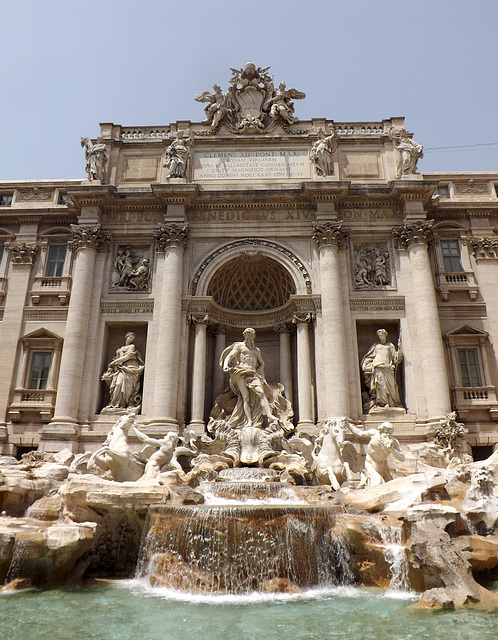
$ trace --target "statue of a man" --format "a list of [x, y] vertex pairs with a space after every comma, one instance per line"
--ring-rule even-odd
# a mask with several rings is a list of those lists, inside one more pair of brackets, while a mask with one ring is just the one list
[[169, 169], [169, 177], [176, 178], [185, 178], [186, 176], [187, 164], [190, 157], [190, 147], [192, 143], [192, 140], [190, 136], [185, 136], [184, 131], [180, 130], [176, 133], [176, 138], [165, 151], [165, 161], [163, 166], [167, 166]]
[[398, 440], [392, 437], [392, 434], [394, 429], [392, 424], [388, 422], [384, 422], [376, 429], [368, 429], [364, 431], [356, 427], [350, 423], [346, 423], [347, 428], [353, 433], [361, 438], [367, 437], [370, 439], [365, 460], [365, 469], [358, 488], [366, 486], [377, 486], [392, 479], [387, 461], [391, 453], [398, 461], [403, 461], [405, 456], [400, 447]]
[[396, 378], [396, 372], [398, 364], [402, 361], [402, 354], [400, 341], [398, 341], [398, 349], [395, 348], [393, 344], [387, 341], [388, 332], [384, 329], [379, 329], [376, 333], [378, 337], [379, 341], [371, 346], [369, 350], [362, 359], [361, 366], [365, 379], [365, 381], [370, 391], [370, 409], [377, 407], [397, 407], [401, 406], [400, 396]]
[[213, 130], [217, 129], [218, 126], [224, 117], [230, 115], [232, 108], [232, 102], [231, 95], [222, 91], [219, 85], [214, 84], [213, 87], [213, 92], [205, 91], [200, 96], [196, 95], [195, 101], [208, 103], [204, 108], [206, 119], [202, 122], [205, 124], [210, 125]]
[[255, 344], [255, 329], [247, 328], [243, 331], [244, 341], [235, 343], [223, 351], [220, 358], [220, 364], [225, 372], [230, 373], [230, 387], [239, 399], [228, 422], [234, 426], [259, 426], [265, 414], [269, 423], [278, 420], [277, 416], [273, 415], [270, 404], [273, 394], [271, 387], [266, 381], [264, 371], [265, 367], [260, 350]]
[[86, 161], [85, 170], [89, 180], [98, 180], [103, 182], [105, 169], [107, 162], [107, 156], [106, 154], [107, 150], [105, 144], [99, 143], [92, 145], [89, 139], [81, 137], [81, 146], [85, 148], [85, 163]]
[[139, 402], [138, 396], [140, 381], [145, 366], [141, 356], [134, 343], [135, 337], [134, 333], [128, 332], [125, 337], [125, 344], [117, 349], [115, 356], [109, 364], [107, 369], [101, 378], [110, 386], [110, 400], [106, 409], [118, 409], [137, 406]]

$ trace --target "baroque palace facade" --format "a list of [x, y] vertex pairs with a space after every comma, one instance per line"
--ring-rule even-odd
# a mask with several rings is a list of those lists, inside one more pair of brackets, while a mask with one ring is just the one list
[[99, 447], [118, 415], [133, 406], [142, 429], [151, 435], [187, 428], [204, 434], [211, 410], [229, 380], [218, 363], [225, 347], [241, 339], [245, 327], [254, 327], [269, 381], [282, 383], [292, 404], [296, 429], [314, 435], [327, 419], [342, 416], [368, 428], [389, 419], [402, 445], [430, 439], [431, 427], [453, 410], [466, 427], [466, 451], [482, 458], [498, 441], [497, 359], [498, 355], [498, 173], [416, 173], [422, 149], [405, 130], [403, 117], [373, 122], [336, 122], [322, 118], [299, 121], [293, 101], [306, 97], [300, 91], [274, 84], [267, 71], [250, 63], [233, 73], [227, 92], [216, 85], [195, 99], [204, 104], [204, 122], [181, 121], [162, 127], [132, 127], [103, 123], [98, 140], [84, 139], [88, 180], [0, 182], [0, 329], [2, 352], [0, 375], [0, 453], [18, 455], [30, 449], [83, 451]]

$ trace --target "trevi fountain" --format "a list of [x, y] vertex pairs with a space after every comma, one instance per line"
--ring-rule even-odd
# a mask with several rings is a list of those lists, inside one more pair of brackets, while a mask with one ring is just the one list
[[[435, 427], [432, 441], [402, 450], [388, 421], [367, 430], [342, 417], [328, 421], [315, 438], [296, 432], [290, 420], [293, 411], [282, 384], [266, 381], [264, 361], [253, 328], [245, 329], [242, 340], [224, 349], [219, 364], [229, 375], [229, 387], [216, 399], [205, 435], [197, 437], [189, 431], [153, 439], [138, 429], [135, 410], [123, 408], [102, 446], [95, 451], [76, 455], [67, 450], [51, 455], [39, 452], [26, 453], [20, 462], [3, 456], [0, 474], [0, 580], [4, 583], [0, 607], [5, 608], [0, 628], [15, 629], [13, 638], [29, 628], [29, 638], [53, 637], [174, 638], [284, 637], [290, 633], [297, 638], [343, 637], [345, 627], [352, 638], [419, 638], [433, 632], [437, 620], [438, 638], [451, 637], [457, 624], [459, 637], [491, 638], [492, 621], [498, 608], [495, 570], [498, 563], [498, 452], [482, 462], [470, 462], [458, 446], [466, 428], [450, 413]], [[130, 399], [142, 369], [129, 336], [109, 368], [119, 380], [124, 406]], [[385, 332], [378, 330], [380, 341], [364, 356], [363, 367], [369, 377], [375, 376], [375, 361], [399, 356], [391, 343], [385, 350]], [[385, 371], [376, 380], [376, 396], [396, 402], [395, 380]], [[452, 611], [443, 618], [420, 612], [429, 609]], [[68, 610], [75, 611], [77, 620], [67, 625]]]

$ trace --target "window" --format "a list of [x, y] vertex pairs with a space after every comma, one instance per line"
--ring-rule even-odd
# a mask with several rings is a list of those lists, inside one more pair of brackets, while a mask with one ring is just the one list
[[12, 203], [13, 198], [13, 194], [0, 194], [0, 206], [10, 206]]
[[436, 189], [435, 194], [440, 196], [442, 198], [449, 198], [449, 190], [448, 185], [439, 185]]
[[458, 349], [458, 355], [462, 387], [481, 387], [481, 376], [479, 368], [477, 349]]
[[62, 245], [57, 245], [53, 246], [50, 246], [48, 256], [46, 271], [46, 277], [61, 277], [66, 256], [67, 247]]
[[59, 196], [58, 204], [63, 205], [67, 205], [70, 201], [69, 195], [62, 193]]
[[460, 245], [458, 240], [440, 240], [441, 248], [443, 259], [444, 268], [445, 272], [454, 273], [463, 271], [460, 252]]
[[0, 245], [0, 265], [2, 262], [4, 251], [4, 246], [2, 245]]
[[51, 360], [52, 352], [38, 352], [34, 351], [32, 355], [28, 389], [42, 390], [47, 388], [47, 384]]

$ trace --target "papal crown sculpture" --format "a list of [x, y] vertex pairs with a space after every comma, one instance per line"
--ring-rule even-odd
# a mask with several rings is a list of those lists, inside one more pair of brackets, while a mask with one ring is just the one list
[[268, 75], [269, 67], [257, 67], [250, 60], [244, 68], [236, 69], [231, 67], [232, 75], [227, 92], [223, 92], [217, 84], [213, 85], [213, 92], [206, 91], [195, 97], [196, 101], [206, 103], [205, 109], [206, 117], [204, 123], [209, 125], [215, 133], [223, 122], [228, 129], [234, 132], [259, 131], [270, 132], [279, 121], [284, 129], [299, 121], [294, 115], [294, 100], [304, 99], [306, 94], [293, 88], [287, 89], [285, 82], [281, 82], [275, 89], [274, 79]]

